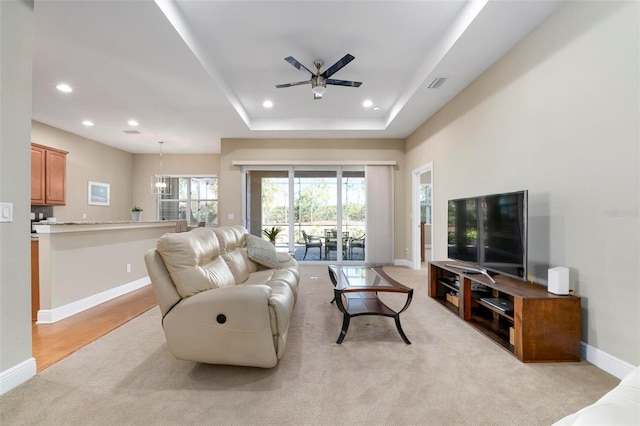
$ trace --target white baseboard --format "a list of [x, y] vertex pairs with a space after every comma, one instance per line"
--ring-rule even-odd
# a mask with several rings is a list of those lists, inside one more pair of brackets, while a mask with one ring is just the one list
[[0, 396], [11, 390], [35, 376], [37, 371], [36, 364], [36, 360], [32, 357], [23, 362], [0, 373]]
[[[635, 366], [588, 344], [581, 341], [581, 358], [594, 365], [604, 371], [620, 379], [621, 379], [628, 375]], [[399, 266], [412, 267], [410, 261], [403, 259], [394, 259], [394, 265]]]
[[100, 304], [138, 289], [150, 284], [150, 280], [148, 276], [88, 297], [51, 310], [39, 310], [37, 316], [37, 324], [43, 324], [54, 323], [68, 317]]
[[413, 266], [412, 262], [406, 259], [395, 259], [393, 263], [395, 267], [396, 266], [404, 266], [410, 268], [414, 267]]
[[589, 345], [587, 343], [581, 342], [581, 357], [585, 360], [606, 372], [620, 379], [621, 379], [628, 375], [635, 366], [609, 354], [599, 349]]

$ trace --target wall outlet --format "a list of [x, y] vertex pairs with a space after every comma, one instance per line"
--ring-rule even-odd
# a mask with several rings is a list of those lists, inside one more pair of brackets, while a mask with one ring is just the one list
[[126, 271], [127, 273], [131, 273], [132, 269], [131, 264], [127, 264], [126, 267]]
[[86, 219], [87, 217], [86, 213], [83, 213], [82, 215], [82, 219]]

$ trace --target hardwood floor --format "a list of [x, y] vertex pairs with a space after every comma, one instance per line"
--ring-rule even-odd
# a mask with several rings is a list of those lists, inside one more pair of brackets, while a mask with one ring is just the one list
[[156, 299], [152, 287], [149, 285], [144, 287], [52, 324], [40, 324], [32, 323], [32, 348], [33, 356], [36, 360], [37, 372], [40, 372], [92, 342], [157, 305]]

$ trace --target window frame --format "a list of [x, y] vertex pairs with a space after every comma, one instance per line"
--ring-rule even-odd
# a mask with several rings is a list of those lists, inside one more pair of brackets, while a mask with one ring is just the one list
[[[212, 222], [205, 221], [206, 226], [218, 226], [219, 222], [219, 189], [218, 191], [219, 180], [217, 174], [173, 174], [164, 176], [169, 179], [178, 179], [176, 187], [177, 189], [177, 194], [156, 194], [156, 220], [186, 220], [188, 226], [193, 227], [198, 226], [199, 221], [191, 222], [192, 213], [195, 213], [195, 217], [199, 219], [200, 215], [200, 202], [215, 204], [215, 218]], [[192, 198], [194, 179], [215, 179], [216, 185], [215, 198]], [[178, 218], [174, 219], [166, 219], [161, 216], [163, 203], [177, 203]], [[181, 179], [188, 179], [187, 198], [180, 198], [179, 190]], [[180, 218], [180, 203], [186, 204], [185, 218]], [[195, 211], [191, 210], [195, 202], [198, 207]]]

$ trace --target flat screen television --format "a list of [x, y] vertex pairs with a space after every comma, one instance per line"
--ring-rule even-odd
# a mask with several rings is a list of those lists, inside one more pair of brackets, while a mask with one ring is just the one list
[[467, 198], [463, 199], [450, 200], [448, 203], [448, 257], [454, 259], [474, 264], [478, 264], [478, 255], [479, 251], [478, 242], [478, 207], [476, 198]]
[[448, 258], [470, 263], [481, 269], [526, 280], [527, 274], [527, 222], [528, 210], [527, 206], [528, 194], [526, 190], [514, 192], [479, 196], [462, 199], [450, 200], [448, 210], [449, 221], [448, 238]]

